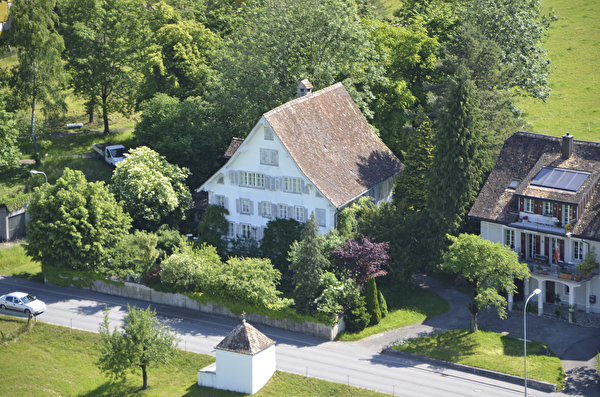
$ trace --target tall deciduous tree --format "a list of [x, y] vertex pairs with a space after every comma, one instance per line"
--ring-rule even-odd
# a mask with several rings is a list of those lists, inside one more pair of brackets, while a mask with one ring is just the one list
[[31, 108], [31, 136], [37, 160], [39, 161], [39, 154], [35, 128], [36, 106], [39, 102], [43, 105], [42, 111], [47, 118], [54, 118], [67, 109], [61, 90], [66, 79], [61, 58], [61, 54], [65, 48], [63, 38], [55, 29], [58, 19], [54, 11], [56, 0], [14, 0], [10, 11], [12, 20], [9, 32], [8, 42], [17, 48], [18, 54], [18, 64], [13, 70], [14, 95], [24, 108]]
[[292, 278], [294, 286], [294, 297], [297, 310], [301, 312], [308, 313], [315, 310], [315, 299], [322, 293], [322, 279], [323, 271], [328, 268], [330, 264], [327, 259], [322, 253], [322, 249], [323, 240], [317, 238], [318, 226], [313, 214], [303, 227], [300, 241], [293, 244], [290, 251], [290, 269], [293, 275]]
[[141, 107], [142, 111], [141, 121], [136, 125], [134, 133], [137, 139], [143, 144], [158, 152], [170, 162], [189, 169], [192, 173], [188, 181], [189, 185], [193, 188], [197, 187], [214, 173], [224, 163], [223, 156], [232, 137], [232, 133], [224, 128], [222, 121], [218, 119], [213, 106], [200, 98], [190, 97], [183, 101], [165, 94], [157, 94], [154, 98], [143, 103]]
[[156, 316], [156, 311], [149, 308], [143, 310], [128, 306], [128, 311], [121, 333], [116, 327], [110, 332], [109, 311], [105, 308], [104, 321], [100, 324], [99, 331], [101, 338], [101, 356], [97, 363], [99, 368], [117, 378], [123, 378], [128, 370], [134, 374], [136, 370], [141, 369], [143, 378], [142, 390], [146, 390], [148, 386], [148, 367], [168, 364], [174, 356], [176, 352], [177, 337], [173, 334], [168, 326], [160, 324]]
[[146, 38], [150, 36], [146, 23], [148, 13], [145, 2], [138, 0], [109, 1], [105, 0], [61, 0], [60, 8], [62, 15], [62, 30], [66, 43], [65, 56], [68, 68], [72, 75], [74, 92], [86, 99], [86, 108], [92, 121], [95, 108], [101, 108], [105, 134], [109, 134], [109, 114], [117, 111], [128, 117], [135, 104], [137, 86], [140, 80], [139, 68], [141, 55], [147, 43]]
[[270, 259], [273, 265], [282, 273], [283, 277], [288, 277], [288, 252], [292, 244], [296, 241], [300, 240], [302, 225], [296, 219], [290, 219], [276, 218], [268, 222], [264, 232], [260, 247], [263, 256]]
[[526, 264], [519, 262], [518, 255], [508, 247], [499, 243], [493, 243], [478, 236], [469, 234], [462, 234], [457, 237], [446, 235], [452, 243], [444, 257], [443, 267], [457, 273], [461, 272], [464, 278], [472, 282], [473, 286], [473, 301], [467, 305], [471, 314], [470, 329], [473, 333], [478, 331], [478, 310], [492, 306], [496, 308], [501, 319], [506, 318], [506, 299], [501, 294], [502, 292], [513, 293], [517, 290], [513, 280], [529, 277], [529, 271]]
[[26, 253], [43, 265], [62, 266], [80, 270], [95, 270], [104, 266], [112, 255], [111, 251], [128, 232], [132, 220], [123, 210], [103, 182], [87, 182], [83, 173], [66, 168], [61, 178], [53, 185], [46, 185], [35, 189], [28, 210], [30, 219], [28, 223]]
[[156, 231], [163, 224], [176, 225], [185, 217], [185, 212], [191, 205], [191, 193], [185, 182], [189, 174], [188, 170], [169, 163], [156, 152], [143, 146], [138, 148], [131, 150], [126, 159], [119, 163], [112, 177], [111, 189], [118, 201], [123, 201], [124, 210], [132, 216], [134, 228]]
[[550, 94], [549, 77], [552, 68], [550, 60], [543, 46], [543, 41], [546, 36], [553, 16], [553, 12], [547, 15], [543, 13], [541, 2], [537, 0], [483, 0], [466, 2], [466, 10], [463, 16], [464, 20], [469, 22], [478, 27], [485, 36], [499, 45], [502, 51], [502, 63], [507, 69], [506, 77], [501, 88], [515, 88], [523, 91], [527, 94], [546, 101]]
[[294, 98], [297, 84], [303, 79], [309, 79], [316, 89], [324, 88], [335, 82], [342, 81], [363, 112], [369, 115], [368, 103], [371, 99], [370, 85], [383, 77], [383, 71], [378, 61], [378, 55], [369, 39], [369, 27], [361, 21], [355, 0], [260, 0], [247, 6], [242, 11], [248, 23], [233, 35], [227, 53], [222, 58], [219, 69], [223, 72], [223, 94], [219, 100], [231, 110], [232, 122], [237, 134], [247, 134], [262, 113]]
[[18, 146], [19, 131], [16, 127], [16, 123], [14, 119], [14, 115], [6, 110], [7, 102], [9, 98], [9, 92], [6, 90], [1, 90], [0, 93], [0, 166], [13, 167], [18, 165], [20, 153]]
[[381, 268], [386, 266], [390, 258], [387, 253], [389, 246], [387, 243], [375, 243], [368, 237], [363, 235], [359, 238], [355, 239], [349, 239], [345, 245], [337, 248], [332, 251], [329, 256], [340, 269], [347, 272], [351, 278], [355, 279], [362, 289], [370, 277], [384, 276], [387, 272]]
[[181, 20], [180, 12], [164, 2], [156, 3], [151, 13], [151, 20], [150, 25], [153, 35], [144, 62], [143, 72], [144, 78], [138, 98], [138, 103], [151, 98], [158, 92], [182, 99], [192, 96], [204, 96], [211, 91], [211, 82], [215, 77], [215, 71], [212, 66], [221, 39], [200, 23], [192, 20]]

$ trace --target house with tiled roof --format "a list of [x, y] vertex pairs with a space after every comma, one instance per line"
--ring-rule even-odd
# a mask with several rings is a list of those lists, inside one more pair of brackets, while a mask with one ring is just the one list
[[[469, 213], [469, 217], [480, 222], [481, 238], [508, 245], [530, 266], [531, 278], [524, 280], [519, 294], [521, 298], [538, 288], [543, 292], [537, 297], [538, 314], [543, 314], [544, 304], [554, 304], [557, 293], [562, 303], [578, 310], [600, 313], [600, 302], [595, 299], [600, 290], [600, 280], [597, 269], [590, 274], [579, 274], [576, 267], [593, 247], [600, 253], [600, 143], [575, 140], [569, 133], [561, 137], [555, 137], [524, 132], [517, 132], [506, 141], [494, 167]], [[514, 297], [508, 296], [510, 310]]]
[[295, 219], [303, 223], [314, 213], [321, 234], [335, 227], [339, 211], [364, 196], [371, 196], [377, 204], [392, 200], [393, 178], [403, 170], [403, 164], [375, 133], [342, 84], [338, 83], [313, 93], [309, 80], [303, 80], [297, 87], [297, 98], [264, 114], [244, 140], [234, 139], [227, 152], [228, 162], [195, 191], [208, 193], [208, 203], [225, 207], [229, 213], [226, 217], [230, 225], [229, 238], [237, 237], [261, 239], [268, 221], [276, 218]]

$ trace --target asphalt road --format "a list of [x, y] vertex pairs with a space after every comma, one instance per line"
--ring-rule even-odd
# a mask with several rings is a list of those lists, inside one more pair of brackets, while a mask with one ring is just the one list
[[[278, 370], [319, 378], [374, 390], [393, 395], [409, 397], [435, 396], [454, 397], [484, 396], [488, 397], [521, 396], [524, 390], [523, 386], [453, 370], [400, 357], [380, 354], [379, 348], [357, 343], [341, 342], [331, 342], [257, 324], [256, 328], [277, 342], [276, 353]], [[0, 294], [16, 291], [22, 291], [35, 295], [48, 305], [47, 311], [38, 317], [39, 321], [95, 332], [103, 319], [105, 306], [110, 311], [109, 318], [113, 327], [121, 324], [128, 304], [146, 309], [148, 303], [83, 290], [46, 285], [16, 278], [0, 276]], [[179, 347], [184, 350], [214, 355], [214, 348], [240, 321], [168, 306], [152, 304], [162, 322], [169, 324], [180, 337]], [[528, 388], [528, 396], [548, 396], [548, 393]], [[5, 315], [15, 313], [3, 311]]]

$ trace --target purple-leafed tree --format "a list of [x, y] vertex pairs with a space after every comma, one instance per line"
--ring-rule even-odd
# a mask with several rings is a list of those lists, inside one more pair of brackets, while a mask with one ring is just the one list
[[388, 273], [381, 268], [386, 265], [390, 258], [387, 253], [389, 247], [388, 243], [377, 243], [372, 241], [369, 237], [363, 235], [359, 238], [355, 239], [349, 239], [345, 245], [337, 248], [330, 252], [329, 257], [340, 269], [346, 270], [351, 278], [352, 277], [363, 289], [370, 276], [375, 277], [382, 276]]

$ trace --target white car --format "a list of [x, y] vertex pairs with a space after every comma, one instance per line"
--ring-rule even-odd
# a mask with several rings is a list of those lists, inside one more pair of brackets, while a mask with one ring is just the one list
[[28, 315], [33, 314], [35, 315], [43, 313], [46, 309], [46, 304], [34, 296], [21, 292], [15, 292], [0, 296], [0, 309], [21, 311]]

